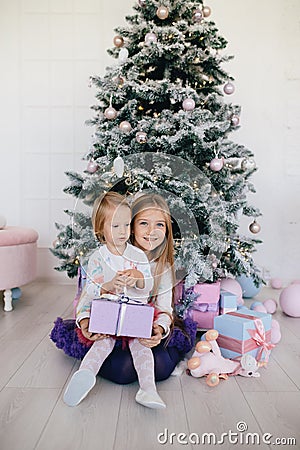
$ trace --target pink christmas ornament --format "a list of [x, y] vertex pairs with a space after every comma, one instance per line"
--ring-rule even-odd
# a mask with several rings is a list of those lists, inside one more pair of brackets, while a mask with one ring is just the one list
[[98, 165], [95, 161], [90, 161], [87, 166], [87, 169], [86, 169], [89, 173], [93, 174], [94, 173], [98, 170], [99, 166]]
[[270, 280], [270, 284], [273, 289], [281, 289], [283, 287], [282, 282], [283, 281], [279, 278], [273, 278]]
[[120, 130], [125, 133], [129, 133], [132, 129], [131, 124], [127, 121], [122, 121], [119, 126]]
[[267, 313], [267, 308], [266, 310], [265, 306], [261, 303], [256, 305], [251, 309], [258, 312]]
[[221, 170], [223, 168], [224, 162], [223, 158], [214, 158], [210, 163], [209, 167], [210, 167], [211, 170], [216, 172]]
[[293, 284], [300, 284], [300, 280], [298, 279], [294, 280], [290, 283]]
[[195, 102], [193, 98], [187, 98], [183, 101], [182, 106], [185, 111], [193, 111], [195, 108]]
[[230, 95], [234, 93], [235, 89], [234, 85], [230, 82], [228, 82], [224, 85], [223, 89], [224, 93], [227, 93], [225, 94]]
[[205, 17], [209, 17], [211, 13], [211, 8], [208, 6], [204, 6], [202, 10], [203, 12], [203, 16]]
[[233, 126], [238, 126], [240, 121], [240, 120], [239, 116], [235, 115], [234, 114], [231, 118], [231, 122]]
[[229, 278], [223, 278], [221, 281], [221, 290], [229, 291], [237, 296], [237, 304], [239, 305], [243, 305], [244, 303], [244, 301], [242, 297], [243, 294], [242, 289], [240, 285], [235, 279]]
[[147, 141], [147, 134], [144, 132], [140, 131], [136, 133], [136, 141], [141, 144], [145, 144]]
[[276, 312], [277, 306], [277, 302], [273, 299], [270, 298], [270, 299], [265, 300], [263, 303], [267, 311], [267, 313], [274, 314]]
[[196, 23], [200, 23], [203, 17], [203, 14], [201, 10], [200, 9], [196, 9], [195, 11], [194, 9], [193, 16], [193, 21]]
[[157, 42], [157, 37], [155, 33], [151, 32], [150, 32], [145, 35], [145, 41], [146, 45], [150, 46], [152, 44]]
[[280, 295], [279, 301], [282, 311], [287, 315], [293, 317], [300, 317], [300, 285], [298, 284], [293, 284], [283, 289]]
[[164, 7], [163, 5], [159, 7], [156, 12], [157, 17], [161, 19], [161, 20], [165, 20], [169, 15], [169, 10], [165, 5]]
[[271, 343], [276, 345], [277, 344], [280, 342], [281, 338], [281, 334], [280, 325], [277, 320], [273, 319], [272, 318], [271, 329]]
[[106, 108], [105, 112], [104, 110], [104, 115], [108, 120], [112, 120], [116, 118], [117, 116], [117, 112], [114, 108], [110, 106], [111, 107]]

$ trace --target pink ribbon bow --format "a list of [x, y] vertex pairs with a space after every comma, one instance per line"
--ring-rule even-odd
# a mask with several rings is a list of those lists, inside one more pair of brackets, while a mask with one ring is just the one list
[[271, 350], [276, 346], [270, 342], [266, 342], [266, 336], [264, 326], [261, 320], [262, 319], [255, 319], [254, 322], [256, 329], [252, 330], [247, 330], [251, 337], [260, 348], [257, 355], [257, 360], [260, 361], [262, 357], [263, 352], [265, 352], [265, 361], [268, 362]]

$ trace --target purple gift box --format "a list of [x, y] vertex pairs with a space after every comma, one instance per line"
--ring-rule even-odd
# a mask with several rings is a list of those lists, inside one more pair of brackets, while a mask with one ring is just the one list
[[152, 333], [153, 320], [154, 314], [154, 308], [150, 305], [128, 301], [106, 299], [106, 298], [92, 300], [89, 328], [89, 332], [121, 336], [145, 338], [150, 338]]
[[213, 328], [214, 322], [214, 318], [219, 315], [220, 282], [218, 281], [214, 283], [198, 283], [193, 287], [193, 291], [197, 296], [191, 307], [188, 312], [188, 314], [193, 320], [197, 322], [198, 328], [206, 329]]

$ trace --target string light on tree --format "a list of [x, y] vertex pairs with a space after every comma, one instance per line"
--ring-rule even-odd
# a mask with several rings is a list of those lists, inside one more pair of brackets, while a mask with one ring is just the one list
[[261, 228], [261, 227], [257, 221], [255, 219], [249, 226], [249, 231], [250, 229], [251, 233], [256, 234], [260, 232]]
[[159, 7], [156, 12], [157, 17], [161, 19], [162, 20], [164, 20], [168, 18], [169, 14], [169, 9], [167, 7], [162, 5], [162, 6]]

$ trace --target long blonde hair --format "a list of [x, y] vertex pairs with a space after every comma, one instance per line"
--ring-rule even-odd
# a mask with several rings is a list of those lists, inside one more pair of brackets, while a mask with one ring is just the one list
[[[172, 307], [173, 305], [173, 287], [175, 284], [174, 259], [173, 235], [171, 217], [169, 208], [165, 200], [159, 194], [144, 194], [137, 198], [133, 203], [131, 207], [132, 217], [131, 230], [134, 230], [134, 223], [140, 213], [145, 210], [150, 209], [156, 209], [162, 212], [166, 225], [166, 233], [165, 238], [161, 245], [149, 252], [149, 261], [156, 261], [156, 265], [154, 274], [154, 286], [152, 292], [152, 300], [156, 300], [162, 275], [166, 270], [170, 270], [172, 275]], [[132, 243], [137, 246], [139, 246], [135, 240], [134, 233], [132, 233]]]

